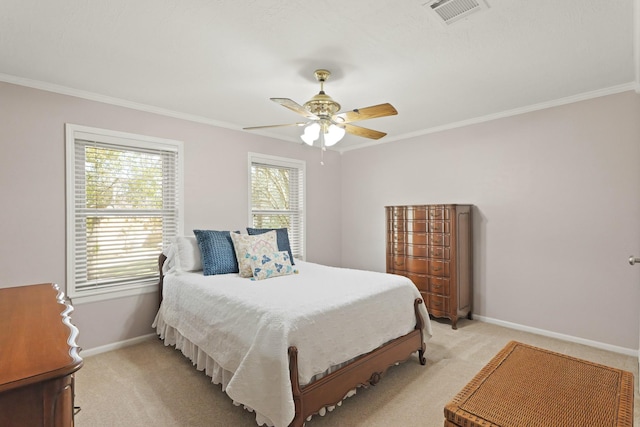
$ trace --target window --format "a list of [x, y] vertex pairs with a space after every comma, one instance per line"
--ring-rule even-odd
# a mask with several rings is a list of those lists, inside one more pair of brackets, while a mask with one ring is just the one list
[[305, 213], [304, 191], [305, 185], [305, 162], [301, 161], [253, 153], [249, 153], [249, 224], [255, 228], [288, 228], [291, 251], [295, 258], [304, 259]]
[[66, 124], [67, 184], [67, 293], [75, 302], [92, 301], [108, 298], [157, 291], [158, 275], [157, 259], [164, 246], [168, 245], [171, 239], [182, 232], [181, 211], [182, 142]]

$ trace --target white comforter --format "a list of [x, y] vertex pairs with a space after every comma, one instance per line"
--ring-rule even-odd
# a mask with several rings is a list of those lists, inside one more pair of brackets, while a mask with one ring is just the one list
[[[299, 274], [255, 281], [233, 274], [205, 276], [200, 273], [172, 272], [164, 277], [163, 301], [154, 324], [161, 337], [168, 328], [173, 328], [213, 359], [224, 369], [233, 373], [226, 386], [226, 392], [232, 399], [253, 409], [277, 427], [287, 427], [296, 413], [290, 384], [287, 348], [294, 345], [298, 348], [299, 378], [301, 385], [309, 383], [314, 375], [323, 373], [330, 367], [352, 359], [414, 329], [416, 322], [412, 301], [421, 296], [410, 280], [401, 276], [326, 266], [295, 260]], [[420, 305], [425, 324], [424, 339], [431, 337], [431, 327], [425, 307]]]

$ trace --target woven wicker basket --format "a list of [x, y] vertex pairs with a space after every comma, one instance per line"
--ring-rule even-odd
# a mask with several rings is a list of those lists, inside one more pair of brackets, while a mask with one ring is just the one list
[[445, 406], [445, 427], [517, 427], [521, 426], [540, 427], [592, 426], [597, 427], [633, 427], [633, 375], [629, 372], [590, 362], [547, 350], [512, 341], [496, 355], [456, 397]]

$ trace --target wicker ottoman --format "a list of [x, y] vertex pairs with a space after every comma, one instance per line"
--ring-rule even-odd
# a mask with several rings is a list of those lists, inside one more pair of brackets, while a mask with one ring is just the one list
[[444, 407], [445, 427], [511, 427], [520, 426], [543, 427], [577, 426], [610, 427], [633, 427], [633, 375], [629, 372], [575, 358], [517, 342], [512, 341], [496, 355], [454, 399]]

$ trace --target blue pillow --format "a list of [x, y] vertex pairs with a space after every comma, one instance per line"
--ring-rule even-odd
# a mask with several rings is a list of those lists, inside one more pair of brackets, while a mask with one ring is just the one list
[[204, 275], [211, 275], [233, 273], [239, 273], [238, 265], [233, 244], [230, 235], [230, 231], [200, 230], [193, 230], [201, 253], [203, 270]]
[[287, 251], [289, 255], [292, 265], [295, 265], [291, 250], [288, 236], [288, 232], [287, 228], [282, 228], [274, 229], [272, 228], [266, 229], [248, 228], [247, 226], [247, 234], [252, 235], [262, 234], [271, 231], [276, 230], [278, 250], [281, 251]]

